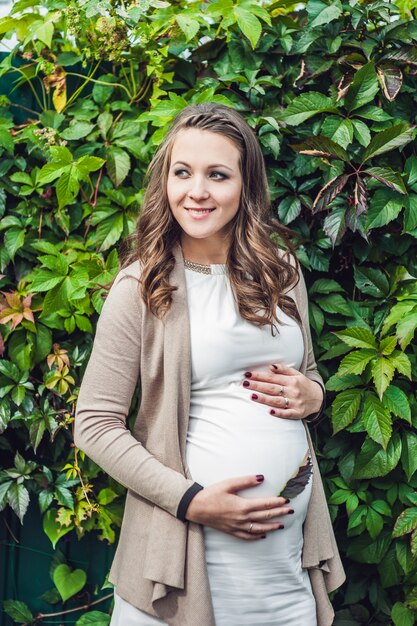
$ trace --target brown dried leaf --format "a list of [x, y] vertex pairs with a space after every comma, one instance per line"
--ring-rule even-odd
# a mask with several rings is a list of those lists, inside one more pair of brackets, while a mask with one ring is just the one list
[[366, 186], [364, 179], [359, 176], [357, 176], [355, 187], [354, 195], [355, 209], [355, 213], [356, 217], [367, 211], [368, 205], [367, 197]]
[[291, 499], [302, 493], [309, 481], [312, 474], [312, 463], [309, 450], [307, 450], [304, 458], [296, 473], [291, 477], [279, 495], [283, 497]]
[[319, 192], [314, 201], [311, 209], [313, 214], [327, 208], [328, 204], [342, 191], [349, 177], [347, 174], [343, 174], [335, 177], [328, 182]]
[[400, 68], [392, 64], [383, 64], [376, 67], [378, 78], [385, 97], [391, 102], [394, 100], [400, 90], [403, 83], [403, 76]]

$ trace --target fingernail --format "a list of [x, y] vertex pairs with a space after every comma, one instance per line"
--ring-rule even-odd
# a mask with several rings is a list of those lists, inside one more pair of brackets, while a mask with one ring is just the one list
[[256, 475], [256, 478], [257, 482], [263, 482], [264, 480], [264, 475], [263, 475], [259, 474], [261, 475]]
[[250, 382], [246, 380], [244, 381], [243, 382], [243, 386], [245, 387], [249, 387], [250, 383]]
[[286, 497], [285, 502], [287, 505], [290, 501], [290, 499], [288, 498], [287, 499]]
[[274, 369], [278, 369], [277, 365], [276, 364], [272, 364], [272, 366]]
[[280, 525], [277, 529], [277, 530], [285, 528], [284, 527], [284, 525]]
[[264, 539], [266, 538], [266, 535], [262, 535], [261, 538]]
[[258, 399], [258, 395], [253, 393], [251, 396], [252, 401], [253, 400], [257, 400]]
[[271, 409], [270, 412], [271, 415], [275, 415], [276, 414], [274, 409]]
[[245, 377], [249, 378], [253, 375], [252, 374], [251, 372], [245, 372]]
[[288, 514], [294, 514], [294, 510], [292, 509], [291, 508], [288, 512]]

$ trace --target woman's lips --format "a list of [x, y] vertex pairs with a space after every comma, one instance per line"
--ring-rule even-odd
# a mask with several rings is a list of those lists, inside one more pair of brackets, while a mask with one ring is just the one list
[[194, 218], [198, 219], [202, 219], [206, 217], [212, 212], [216, 209], [212, 208], [208, 209], [202, 209], [186, 208], [186, 211]]

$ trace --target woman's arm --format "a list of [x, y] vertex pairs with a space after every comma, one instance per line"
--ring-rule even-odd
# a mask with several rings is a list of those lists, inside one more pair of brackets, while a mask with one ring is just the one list
[[137, 279], [120, 271], [109, 292], [98, 321], [93, 348], [81, 385], [76, 408], [74, 436], [75, 445], [81, 449], [107, 473], [126, 487], [175, 516], [183, 496], [194, 483], [178, 472], [162, 464], [137, 441], [126, 427], [126, 421], [134, 391], [138, 383], [141, 351], [141, 308]]

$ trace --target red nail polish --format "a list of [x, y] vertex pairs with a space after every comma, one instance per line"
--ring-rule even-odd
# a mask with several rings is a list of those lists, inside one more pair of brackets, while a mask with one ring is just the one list
[[288, 512], [288, 514], [294, 514], [294, 510], [290, 509]]
[[264, 475], [263, 475], [259, 474], [261, 475], [256, 475], [256, 478], [257, 482], [263, 482], [264, 480]]
[[259, 399], [258, 398], [257, 394], [252, 393], [254, 394], [251, 395], [251, 399], [255, 400]]
[[278, 369], [277, 365], [273, 364], [272, 363], [272, 367], [276, 370]]
[[271, 409], [270, 412], [271, 415], [275, 415], [276, 413], [274, 409]]
[[262, 535], [261, 538], [264, 539], [266, 538], [266, 535]]
[[287, 505], [290, 501], [290, 499], [288, 498], [287, 499], [286, 497], [285, 502]]
[[249, 387], [250, 384], [249, 381], [245, 380], [244, 382], [243, 380], [243, 386], [245, 387]]
[[252, 374], [251, 372], [245, 372], [245, 377], [250, 378], [251, 378]]

